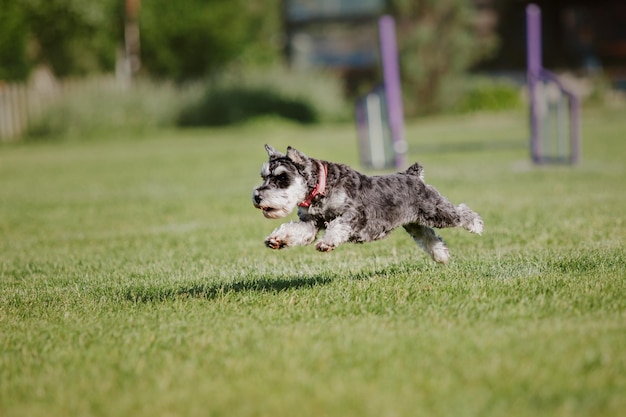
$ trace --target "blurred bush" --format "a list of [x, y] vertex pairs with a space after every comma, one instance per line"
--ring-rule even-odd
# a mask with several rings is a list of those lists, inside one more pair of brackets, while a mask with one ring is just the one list
[[259, 117], [274, 116], [302, 123], [329, 122], [347, 121], [352, 119], [351, 107], [343, 97], [341, 81], [337, 77], [321, 72], [296, 72], [278, 67], [262, 69], [224, 72], [206, 85], [203, 97], [182, 110], [178, 123], [183, 126], [216, 126], [243, 122]]
[[463, 87], [461, 89], [461, 96], [458, 102], [452, 109], [452, 111], [468, 112], [483, 111], [495, 111], [519, 108], [523, 105], [520, 92], [520, 86], [510, 81], [485, 77], [469, 76], [465, 78]]
[[305, 100], [282, 96], [275, 91], [265, 88], [246, 88], [234, 86], [226, 87], [209, 88], [202, 100], [188, 107], [182, 111], [177, 123], [182, 126], [219, 126], [239, 123], [262, 116], [275, 116], [303, 123], [313, 123], [318, 121], [318, 116], [314, 107]]
[[132, 85], [121, 84], [112, 77], [100, 77], [64, 83], [63, 91], [56, 100], [46, 105], [41, 113], [31, 120], [27, 133], [29, 139], [54, 137], [89, 138], [113, 132], [123, 132], [136, 134], [162, 128], [180, 126], [218, 126], [246, 122], [257, 118], [274, 117], [305, 123], [352, 121], [352, 108], [343, 97], [340, 80], [324, 73], [296, 73], [280, 68], [262, 70], [229, 71], [208, 81], [198, 81], [181, 84], [162, 81], [139, 80]]
[[29, 124], [27, 135], [29, 139], [57, 137], [88, 139], [104, 133], [123, 132], [136, 134], [164, 127], [174, 126], [179, 112], [189, 102], [197, 100], [197, 93], [192, 89], [183, 89], [170, 83], [141, 80], [129, 87], [119, 83], [112, 77], [99, 77], [90, 79], [64, 83], [63, 92], [55, 101], [46, 105], [42, 112], [34, 117]]

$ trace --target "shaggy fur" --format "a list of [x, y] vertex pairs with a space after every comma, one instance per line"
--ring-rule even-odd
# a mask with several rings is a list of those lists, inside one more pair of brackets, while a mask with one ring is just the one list
[[326, 230], [316, 243], [316, 249], [324, 252], [333, 250], [339, 245], [346, 242], [362, 243], [380, 239], [401, 225], [435, 262], [446, 263], [449, 259], [448, 248], [432, 228], [461, 227], [473, 233], [482, 234], [483, 222], [480, 216], [464, 204], [455, 206], [432, 186], [425, 183], [422, 166], [416, 163], [401, 173], [379, 176], [366, 176], [345, 165], [310, 158], [290, 146], [284, 155], [266, 144], [269, 161], [263, 165], [261, 175], [264, 182], [253, 191], [253, 204], [268, 218], [281, 218], [287, 216], [299, 203], [304, 202], [319, 183], [322, 169], [327, 170], [325, 194], [315, 195], [309, 207], [300, 206], [298, 212], [299, 221], [286, 223], [274, 230], [265, 240], [266, 245], [273, 249], [310, 244], [315, 240], [320, 230]]

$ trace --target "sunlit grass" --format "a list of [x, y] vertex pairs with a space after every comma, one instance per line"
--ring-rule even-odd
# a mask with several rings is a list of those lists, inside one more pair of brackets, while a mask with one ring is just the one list
[[482, 238], [459, 230], [440, 231], [452, 251], [452, 262], [444, 267], [432, 263], [401, 230], [384, 241], [363, 245], [346, 245], [329, 254], [319, 254], [311, 247], [274, 252], [264, 248], [263, 239], [279, 222], [266, 220], [251, 206], [250, 195], [265, 157], [264, 142], [283, 149], [290, 144], [311, 155], [358, 166], [356, 140], [353, 126], [300, 127], [277, 123], [264, 123], [229, 129], [164, 132], [151, 139], [4, 146], [0, 153], [0, 416], [79, 415], [372, 416], [391, 415], [518, 416], [618, 416], [626, 406], [626, 258], [624, 247], [626, 120], [617, 112], [585, 111], [583, 163], [577, 167], [533, 167], [529, 162], [525, 113], [426, 119], [407, 126], [411, 160], [419, 160], [426, 168], [426, 180], [455, 202], [464, 202], [484, 216], [486, 229]]

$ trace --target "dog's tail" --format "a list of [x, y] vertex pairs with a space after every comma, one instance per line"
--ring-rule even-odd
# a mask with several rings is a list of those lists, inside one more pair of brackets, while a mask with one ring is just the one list
[[422, 180], [424, 180], [424, 170], [422, 166], [418, 163], [416, 162], [408, 168], [405, 172], [406, 174], [410, 175], [417, 176]]

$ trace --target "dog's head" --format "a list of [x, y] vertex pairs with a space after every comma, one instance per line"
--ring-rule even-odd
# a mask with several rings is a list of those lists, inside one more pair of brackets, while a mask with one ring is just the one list
[[301, 202], [306, 198], [309, 190], [309, 180], [312, 164], [309, 157], [289, 146], [286, 154], [282, 154], [270, 146], [265, 145], [270, 160], [263, 165], [261, 172], [263, 183], [254, 189], [252, 199], [254, 206], [262, 211], [266, 218], [275, 219], [285, 217]]

